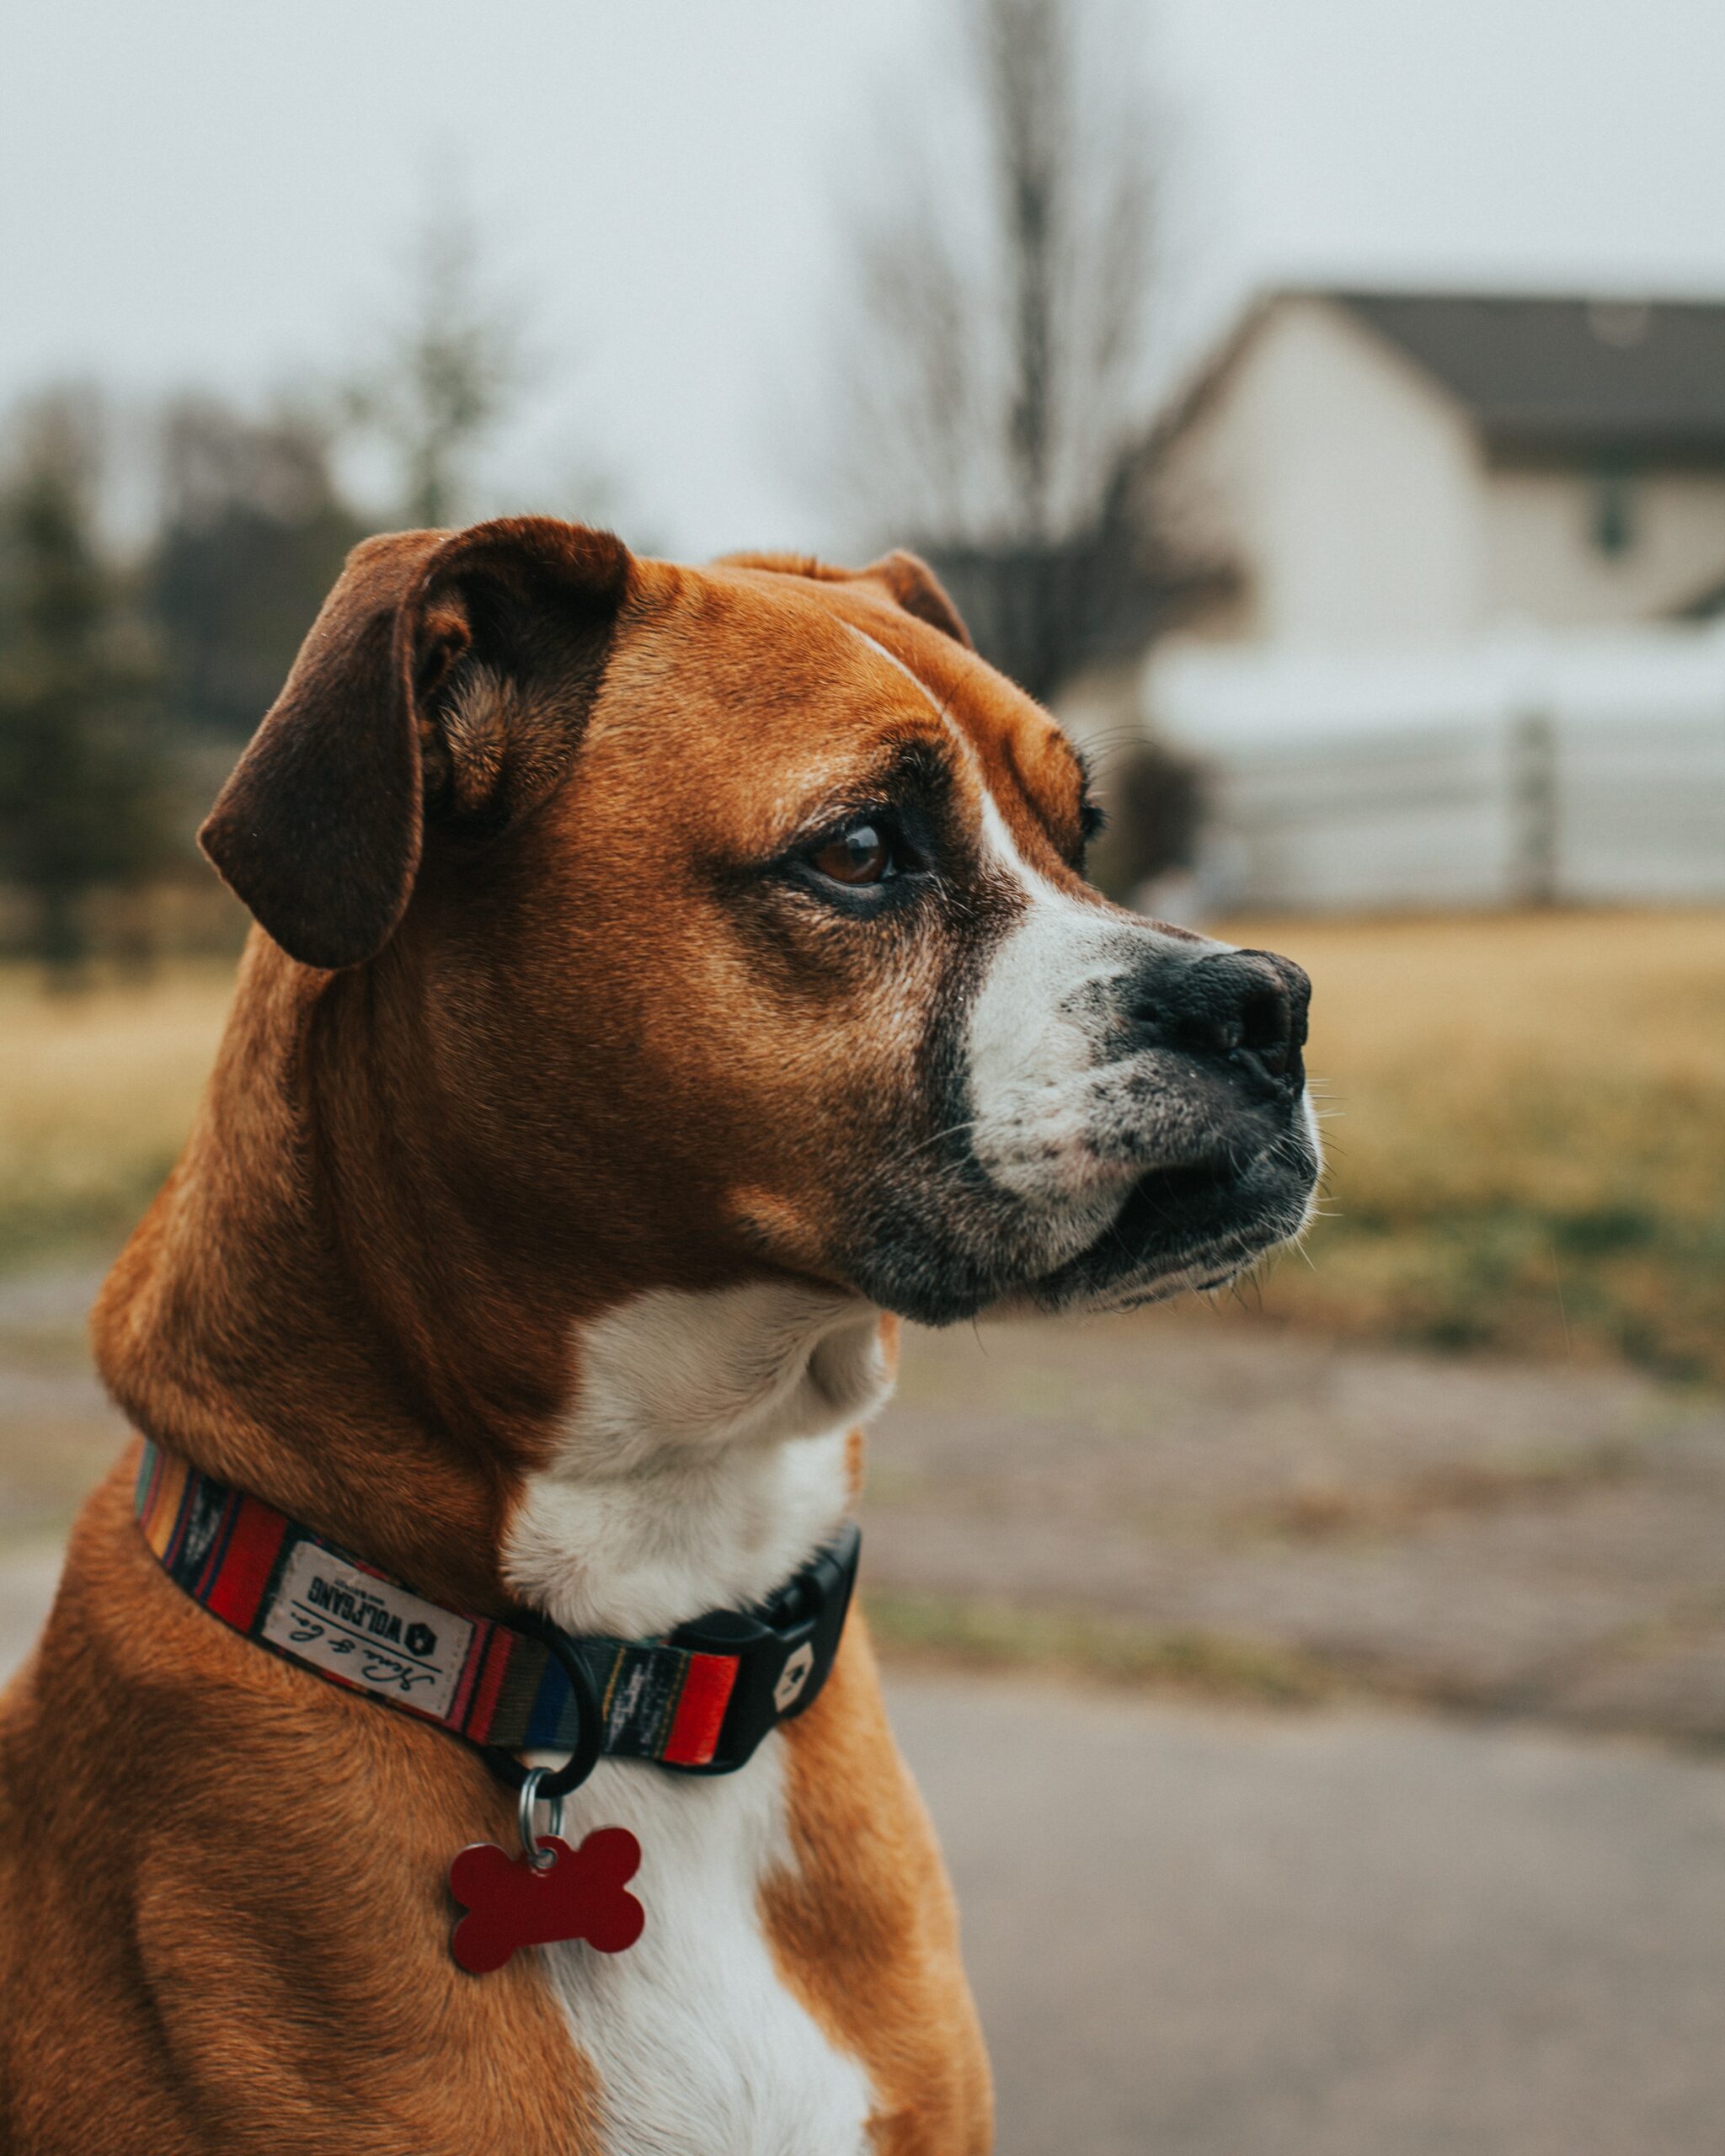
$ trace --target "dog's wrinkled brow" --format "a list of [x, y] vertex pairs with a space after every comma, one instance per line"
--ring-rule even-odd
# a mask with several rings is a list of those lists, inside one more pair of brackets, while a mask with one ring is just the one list
[[[993, 792], [975, 746], [953, 718], [947, 701], [939, 699], [903, 660], [866, 632], [849, 622], [843, 624], [853, 636], [890, 664], [924, 698], [962, 756], [973, 768], [979, 787], [991, 798]], [[1065, 819], [1060, 808], [1050, 813], [1020, 765], [1009, 739], [1004, 745], [1004, 760], [1016, 787], [1035, 818], [1064, 855], [1068, 841], [1057, 825]], [[1089, 771], [1084, 757], [1056, 728], [1053, 735], [1068, 751], [1076, 800], [1076, 819], [1081, 825], [1089, 791]]]
[[[1056, 723], [1044, 716], [1046, 731], [1037, 747], [1044, 759], [1052, 749], [1060, 776], [1038, 779], [1026, 767], [1012, 730], [1004, 731], [995, 750], [1012, 792], [1062, 862], [1081, 874], [1083, 846], [1101, 819], [1091, 803], [1089, 771], [1083, 757]], [[997, 850], [1016, 862], [1018, 850], [1003, 811], [1001, 789], [985, 766], [982, 751], [953, 712], [950, 697], [941, 698], [894, 652], [854, 623], [844, 623], [850, 634], [890, 665], [919, 695], [941, 727], [953, 755], [969, 771], [975, 784], [985, 833], [992, 830]]]
[[918, 729], [876, 744], [882, 752], [856, 763], [789, 811], [783, 843], [795, 845], [856, 814], [913, 804], [932, 808], [950, 795], [953, 776], [952, 755], [946, 739]]
[[923, 696], [943, 723], [948, 721], [944, 706], [905, 663], [872, 636], [852, 623], [846, 622], [844, 626], [849, 632], [892, 666]]

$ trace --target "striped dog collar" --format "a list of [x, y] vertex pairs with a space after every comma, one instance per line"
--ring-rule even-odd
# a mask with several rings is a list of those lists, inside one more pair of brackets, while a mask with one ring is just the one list
[[772, 1728], [803, 1711], [820, 1693], [836, 1656], [855, 1578], [860, 1534], [852, 1524], [756, 1609], [713, 1612], [660, 1637], [635, 1641], [572, 1636], [526, 1614], [513, 1623], [448, 1610], [256, 1499], [205, 1474], [146, 1439], [136, 1488], [136, 1512], [146, 1540], [168, 1576], [194, 1600], [236, 1631], [317, 1675], [435, 1724], [479, 1748], [503, 1778], [519, 1785], [523, 1770], [512, 1754], [539, 1748], [574, 1755], [554, 1780], [572, 1789], [598, 1756], [643, 1759], [679, 1772], [720, 1774], [742, 1767]]

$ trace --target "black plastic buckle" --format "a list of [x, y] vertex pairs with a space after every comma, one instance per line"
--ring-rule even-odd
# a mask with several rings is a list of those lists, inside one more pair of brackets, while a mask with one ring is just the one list
[[715, 1611], [681, 1626], [669, 1636], [674, 1645], [736, 1658], [739, 1668], [712, 1761], [699, 1767], [660, 1762], [667, 1771], [702, 1774], [729, 1774], [744, 1765], [774, 1726], [805, 1711], [821, 1690], [836, 1658], [856, 1580], [861, 1531], [848, 1522], [837, 1536], [755, 1612]]

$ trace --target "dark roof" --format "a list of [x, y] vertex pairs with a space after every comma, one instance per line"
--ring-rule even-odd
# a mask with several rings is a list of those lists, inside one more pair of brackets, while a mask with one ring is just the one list
[[1540, 455], [1585, 453], [1725, 459], [1725, 304], [1329, 290], [1311, 295], [1346, 309], [1439, 382], [1467, 408], [1490, 446], [1502, 451]]

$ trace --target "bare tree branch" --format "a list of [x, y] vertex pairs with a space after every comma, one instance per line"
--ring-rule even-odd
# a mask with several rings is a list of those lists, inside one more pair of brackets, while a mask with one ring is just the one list
[[473, 454], [508, 413], [527, 375], [519, 314], [489, 289], [482, 274], [480, 237], [475, 219], [460, 203], [451, 203], [429, 213], [414, 240], [402, 309], [385, 334], [379, 359], [349, 388], [350, 417], [383, 438], [398, 460], [401, 512], [410, 525], [439, 528], [458, 519], [467, 497]]
[[1146, 430], [1146, 380], [1158, 270], [1158, 104], [1133, 53], [1133, 12], [1108, 0], [949, 0], [960, 59], [959, 98], [942, 81], [925, 116], [927, 153], [895, 158], [898, 183], [884, 203], [853, 220], [846, 239], [850, 285], [838, 363], [840, 485], [859, 541], [913, 539], [953, 576], [985, 649], [1043, 696], [1115, 637], [1149, 638], [1164, 596], [1183, 580], [1143, 520], [1144, 488], [1124, 483], [1126, 461]]

